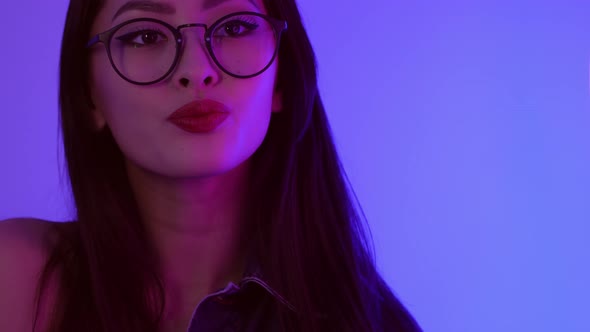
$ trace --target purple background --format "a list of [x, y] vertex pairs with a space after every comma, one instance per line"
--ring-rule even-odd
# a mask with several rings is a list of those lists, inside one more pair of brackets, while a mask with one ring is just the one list
[[[590, 53], [590, 5], [587, 1], [404, 1], [300, 0], [300, 5], [319, 59], [321, 88], [341, 156], [371, 225], [377, 248], [379, 268], [427, 332], [559, 331], [589, 332], [588, 309], [590, 270], [590, 226], [590, 126], [588, 72]], [[67, 188], [61, 186], [57, 121], [57, 64], [66, 0], [25, 0], [5, 2], [0, 13], [1, 43], [0, 68], [0, 219], [24, 215], [62, 221], [68, 216], [70, 201]]]

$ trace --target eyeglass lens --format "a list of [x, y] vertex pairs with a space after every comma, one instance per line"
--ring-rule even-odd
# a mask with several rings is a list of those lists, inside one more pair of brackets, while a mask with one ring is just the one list
[[[136, 21], [123, 26], [114, 33], [110, 43], [110, 50], [113, 63], [120, 73], [130, 80], [138, 82], [149, 82], [157, 80], [166, 75], [173, 65], [176, 57], [177, 47], [174, 33], [165, 25], [151, 21]], [[229, 17], [217, 24], [211, 34], [211, 39], [210, 43], [212, 56], [223, 69], [235, 75], [246, 76], [255, 74], [262, 70], [272, 61], [276, 46], [276, 35], [272, 25], [264, 18], [256, 15], [243, 14]]]

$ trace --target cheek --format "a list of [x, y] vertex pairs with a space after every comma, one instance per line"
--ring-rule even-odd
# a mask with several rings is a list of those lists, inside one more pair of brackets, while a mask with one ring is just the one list
[[[272, 108], [272, 99], [275, 91], [276, 71], [276, 64], [275, 64], [262, 74], [253, 78], [242, 80], [237, 80], [237, 85], [231, 93], [231, 97], [241, 101], [241, 103], [248, 105], [251, 111], [258, 114], [265, 114], [270, 112]], [[241, 105], [235, 105], [238, 107]]]
[[240, 88], [241, 92], [235, 94], [239, 96], [237, 107], [243, 107], [239, 119], [237, 126], [237, 130], [238, 136], [236, 140], [241, 147], [235, 150], [249, 155], [253, 154], [258, 148], [266, 135], [272, 112], [272, 98], [274, 91], [274, 73], [269, 71], [268, 75], [262, 75], [249, 81], [251, 82], [244, 81], [244, 86]]
[[144, 148], [142, 148], [155, 130], [154, 126], [156, 122], [152, 120], [146, 106], [150, 104], [141, 100], [149, 100], [146, 95], [150, 92], [149, 88], [131, 85], [119, 77], [110, 65], [109, 61], [103, 57], [97, 56], [91, 64], [91, 73], [92, 77], [91, 84], [93, 102], [96, 107], [95, 111], [98, 117], [103, 118], [119, 147], [126, 156], [131, 159], [142, 158], [137, 155], [143, 153]]
[[112, 67], [105, 53], [104, 56], [100, 55], [95, 56], [91, 62], [91, 89], [93, 101], [97, 112], [101, 114], [105, 119], [109, 128], [117, 127], [119, 122], [122, 122], [127, 116], [133, 116], [133, 111], [138, 108], [137, 101], [141, 100], [141, 96], [146, 93], [145, 89], [131, 85], [119, 77]]
[[109, 117], [108, 111], [112, 109], [111, 102], [115, 99], [116, 95], [116, 74], [112, 68], [105, 52], [97, 52], [90, 58], [90, 85], [92, 98], [97, 111], [102, 114], [105, 118]]

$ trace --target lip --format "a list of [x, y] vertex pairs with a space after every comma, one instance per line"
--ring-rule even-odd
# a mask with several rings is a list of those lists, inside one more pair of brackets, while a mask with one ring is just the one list
[[212, 131], [224, 122], [229, 115], [230, 112], [228, 107], [222, 103], [208, 99], [191, 102], [181, 107], [172, 113], [168, 118], [168, 120], [184, 131], [192, 133], [204, 133]]

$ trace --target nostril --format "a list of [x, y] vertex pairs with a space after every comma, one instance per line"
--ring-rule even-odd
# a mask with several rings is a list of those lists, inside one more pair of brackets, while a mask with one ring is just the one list
[[[190, 85], [190, 81], [188, 78], [184, 77], [179, 80], [180, 84], [184, 87], [188, 87]], [[213, 80], [213, 77], [209, 76], [208, 76], [204, 79], [203, 84], [206, 86], [212, 84]]]

